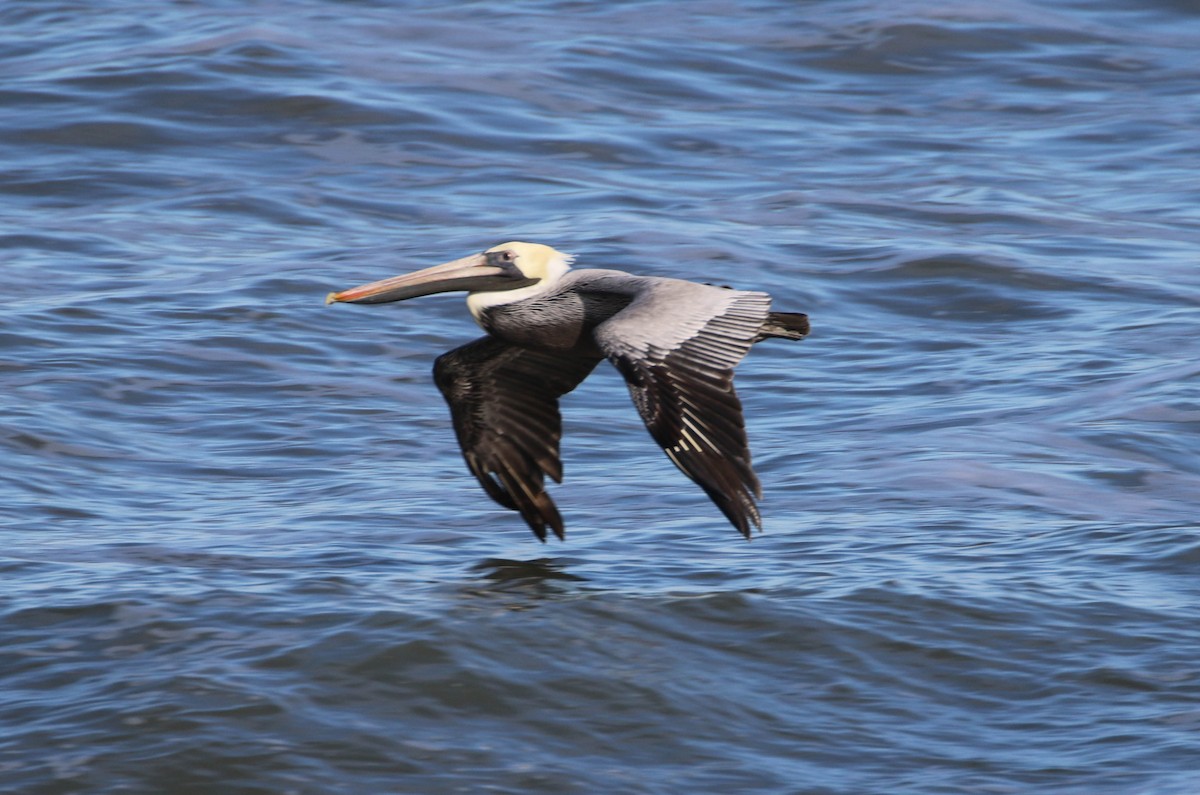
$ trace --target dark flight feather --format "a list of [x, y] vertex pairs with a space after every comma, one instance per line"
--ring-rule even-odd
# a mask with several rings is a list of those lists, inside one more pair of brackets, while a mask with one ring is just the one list
[[[655, 291], [647, 290], [626, 309], [595, 329], [596, 341], [626, 379], [634, 403], [651, 435], [680, 470], [698, 484], [743, 535], [749, 539], [752, 525], [761, 529], [761, 519], [755, 500], [761, 496], [761, 486], [752, 468], [741, 405], [733, 386], [733, 369], [755, 341], [769, 311], [769, 297], [762, 293], [736, 292], [717, 294], [721, 302], [693, 303], [673, 302], [674, 306], [687, 307], [688, 317], [662, 322], [662, 314], [671, 310], [655, 299]], [[652, 328], [680, 329], [675, 337], [659, 336], [652, 341], [645, 336], [648, 315], [661, 319]]]
[[562, 471], [559, 450], [562, 426], [557, 399], [573, 390], [594, 368], [601, 358], [540, 351], [517, 346], [488, 335], [439, 356], [434, 365], [434, 380], [450, 406], [454, 428], [467, 465], [489, 495], [502, 506], [519, 512], [540, 540], [546, 541], [548, 527], [560, 540], [564, 535], [564, 523], [552, 499], [544, 490], [545, 474], [561, 483]]

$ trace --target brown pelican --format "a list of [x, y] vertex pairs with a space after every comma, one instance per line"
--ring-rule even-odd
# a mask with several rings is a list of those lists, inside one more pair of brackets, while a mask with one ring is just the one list
[[732, 384], [733, 370], [753, 344], [767, 338], [804, 339], [810, 328], [805, 314], [772, 312], [770, 295], [666, 278], [640, 276], [614, 270], [569, 268], [574, 258], [545, 245], [511, 242], [441, 265], [329, 294], [326, 303], [384, 303], [449, 291], [468, 291], [467, 306], [487, 335], [438, 357], [434, 366], [434, 380], [449, 404], [454, 427], [468, 467], [496, 503], [520, 513], [538, 538], [545, 542], [548, 528], [563, 539], [564, 522], [544, 487], [545, 474], [561, 483], [559, 398], [573, 390], [603, 358], [609, 359], [626, 379], [634, 403], [651, 435], [680, 470], [701, 487], [736, 528], [749, 540], [751, 523], [762, 528], [757, 502], [762, 490], [751, 465], [741, 406]]

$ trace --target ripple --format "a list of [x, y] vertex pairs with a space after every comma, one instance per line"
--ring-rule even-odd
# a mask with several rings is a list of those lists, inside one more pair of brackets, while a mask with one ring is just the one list
[[[990, 5], [695, 3], [683, 17], [671, 3], [446, 7], [304, 2], [277, 19], [256, 8], [136, 3], [98, 15], [59, 0], [0, 9], [12, 45], [1, 96], [7, 299], [0, 321], [0, 524], [9, 543], [2, 571], [5, 784], [27, 792], [60, 792], [90, 785], [133, 791], [791, 791], [801, 782], [820, 792], [1194, 791], [1197, 632], [1194, 341], [1197, 335], [1193, 17], [1178, 4], [1134, 9], [1118, 0], [1046, 10], [1004, 0]], [[763, 496], [766, 530], [746, 544], [647, 438], [619, 374], [607, 366], [563, 401], [565, 482], [552, 488], [569, 524], [568, 542], [541, 545], [469, 477], [429, 368], [436, 356], [479, 335], [458, 296], [349, 312], [321, 306], [329, 289], [401, 272], [509, 239], [540, 239], [579, 254], [580, 263], [769, 290], [779, 307], [810, 312], [815, 332], [802, 346], [758, 345], [737, 373]]]

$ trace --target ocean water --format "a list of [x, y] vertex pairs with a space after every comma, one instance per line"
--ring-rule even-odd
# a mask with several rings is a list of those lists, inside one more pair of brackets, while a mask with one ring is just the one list
[[[8, 0], [0, 6], [0, 726], [0, 791], [19, 793], [1168, 793], [1200, 793], [1200, 14], [1193, 3], [875, 0], [639, 2], [87, 2]], [[479, 335], [458, 295], [376, 307], [322, 306], [326, 292], [465, 255], [512, 238], [553, 244], [590, 265], [768, 290], [778, 308], [811, 314], [810, 339], [757, 345], [737, 375], [763, 495], [764, 532], [747, 544], [656, 449], [607, 364], [564, 402], [566, 482], [551, 491], [567, 519], [567, 541], [538, 544], [518, 516], [493, 505], [466, 471], [430, 370], [434, 357]]]

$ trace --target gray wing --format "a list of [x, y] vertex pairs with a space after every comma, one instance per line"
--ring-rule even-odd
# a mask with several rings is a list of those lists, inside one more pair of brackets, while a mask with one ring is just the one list
[[630, 305], [596, 328], [595, 337], [600, 347], [626, 379], [634, 402], [649, 431], [676, 466], [701, 487], [737, 529], [749, 539], [751, 522], [761, 530], [761, 519], [756, 503], [762, 489], [752, 468], [741, 405], [733, 386], [733, 370], [754, 343], [769, 313], [770, 297], [763, 293], [735, 291], [675, 280], [650, 279]]
[[574, 389], [594, 368], [601, 358], [552, 354], [515, 346], [489, 336], [483, 337], [440, 356], [434, 364], [434, 379], [450, 406], [454, 426], [466, 464], [489, 495], [502, 506], [519, 512], [540, 540], [545, 541], [548, 527], [561, 539], [564, 534], [563, 521], [553, 501], [544, 491], [544, 475], [549, 475], [558, 483], [563, 477], [558, 449], [562, 428], [557, 399]]

